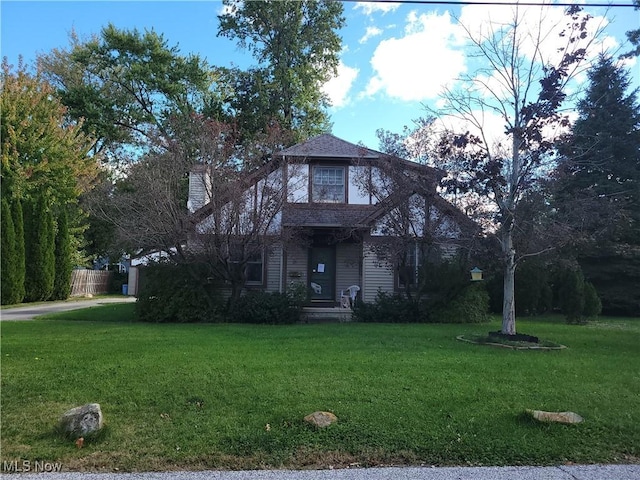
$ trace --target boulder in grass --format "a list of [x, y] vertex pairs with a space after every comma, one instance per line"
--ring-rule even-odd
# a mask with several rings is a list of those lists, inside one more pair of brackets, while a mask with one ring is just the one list
[[575, 424], [583, 422], [583, 418], [579, 415], [573, 412], [550, 412], [534, 410], [527, 410], [526, 412], [533, 418], [541, 422], [548, 422], [570, 424]]
[[323, 428], [335, 423], [338, 419], [333, 413], [321, 411], [317, 411], [304, 417], [305, 421], [319, 428]]
[[103, 426], [103, 415], [99, 404], [92, 403], [74, 408], [64, 413], [60, 419], [58, 427], [60, 432], [71, 438], [76, 438], [90, 436], [99, 432]]

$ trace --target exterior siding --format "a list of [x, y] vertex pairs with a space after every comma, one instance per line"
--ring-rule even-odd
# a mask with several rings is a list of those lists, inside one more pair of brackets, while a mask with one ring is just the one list
[[265, 290], [268, 292], [282, 292], [281, 284], [282, 285], [281, 271], [282, 263], [282, 249], [281, 245], [273, 245], [266, 254], [266, 260], [265, 271], [266, 277]]
[[379, 290], [391, 293], [394, 291], [394, 275], [392, 267], [385, 262], [379, 260], [375, 252], [371, 250], [370, 246], [366, 243], [363, 244], [363, 271], [362, 300], [365, 302], [374, 302], [377, 294]]
[[292, 282], [301, 283], [306, 286], [307, 284], [308, 256], [307, 248], [293, 245], [287, 247], [286, 276], [284, 280], [287, 285]]
[[352, 285], [357, 285], [362, 288], [361, 268], [362, 250], [362, 244], [343, 243], [345, 244], [338, 244], [336, 248], [336, 301], [340, 301], [340, 292]]
[[202, 207], [207, 203], [208, 199], [207, 191], [204, 174], [200, 172], [190, 172], [189, 177], [188, 208], [191, 213]]

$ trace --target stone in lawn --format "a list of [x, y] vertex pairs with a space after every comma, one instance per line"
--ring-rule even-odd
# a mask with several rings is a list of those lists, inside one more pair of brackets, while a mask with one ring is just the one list
[[549, 412], [534, 410], [527, 410], [527, 413], [537, 420], [543, 422], [552, 422], [570, 424], [575, 424], [580, 423], [584, 420], [581, 416], [573, 412]]
[[334, 423], [338, 420], [334, 414], [329, 412], [318, 411], [304, 417], [305, 421], [319, 428], [323, 428], [328, 426]]
[[96, 433], [102, 429], [103, 425], [103, 416], [101, 410], [100, 405], [96, 403], [92, 403], [74, 408], [64, 413], [60, 419], [59, 426], [59, 430], [68, 437], [75, 438], [84, 437]]

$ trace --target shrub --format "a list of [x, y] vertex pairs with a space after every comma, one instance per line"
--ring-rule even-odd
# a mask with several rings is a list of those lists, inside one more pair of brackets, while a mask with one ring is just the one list
[[552, 309], [552, 294], [547, 266], [542, 262], [536, 259], [530, 259], [523, 262], [518, 268], [516, 272], [515, 285], [515, 303], [517, 315], [537, 315], [545, 313]]
[[51, 298], [55, 300], [64, 300], [69, 297], [71, 290], [71, 278], [73, 266], [71, 259], [71, 247], [67, 213], [65, 208], [62, 208], [58, 217], [57, 228], [55, 236], [55, 271], [53, 292]]
[[229, 321], [240, 323], [263, 324], [279, 325], [280, 324], [293, 324], [300, 320], [301, 305], [294, 294], [280, 293], [278, 292], [270, 293], [258, 291], [256, 292], [249, 292], [243, 296], [238, 304], [231, 306], [228, 317]]
[[425, 299], [419, 301], [413, 300], [399, 294], [388, 294], [384, 292], [378, 292], [376, 299], [373, 303], [360, 302], [355, 305], [353, 316], [356, 321], [370, 323], [382, 322], [387, 323], [479, 323], [489, 321], [489, 296], [483, 285], [473, 284], [465, 287], [455, 296], [447, 302], [443, 302], [440, 298], [435, 302]]
[[18, 267], [16, 256], [16, 236], [10, 208], [8, 201], [2, 197], [1, 204], [1, 218], [0, 216], [1, 227], [0, 231], [2, 248], [0, 257], [1, 265], [1, 287], [0, 289], [1, 301], [2, 305], [19, 303], [18, 284]]
[[589, 282], [584, 282], [584, 308], [583, 313], [586, 318], [593, 318], [598, 316], [602, 311], [602, 304], [597, 292], [593, 284]]
[[136, 306], [136, 310], [139, 320], [147, 322], [174, 322], [178, 323], [201, 322], [218, 322], [223, 320], [223, 302], [220, 295], [216, 293], [214, 285], [202, 280], [209, 278], [206, 267], [202, 265], [177, 265], [166, 263], [156, 263], [140, 269], [140, 289]]
[[385, 323], [414, 323], [427, 322], [426, 313], [423, 309], [423, 304], [410, 299], [400, 294], [389, 294], [379, 290], [374, 303], [357, 302], [354, 308], [353, 315], [354, 320], [361, 322], [370, 323], [384, 322]]
[[29, 202], [24, 210], [25, 218], [25, 263], [26, 267], [25, 278], [25, 299], [30, 302], [48, 300], [53, 294], [55, 270], [55, 257], [54, 250], [55, 246], [53, 218], [47, 201], [41, 194], [36, 200]]
[[456, 297], [452, 301], [436, 310], [430, 316], [433, 323], [481, 323], [489, 321], [489, 296], [483, 285], [479, 284], [472, 284], [467, 287]]
[[122, 286], [128, 282], [128, 273], [124, 272], [113, 271], [109, 279], [108, 292], [114, 294], [118, 294], [122, 293]]
[[584, 323], [590, 318], [598, 316], [602, 310], [602, 304], [594, 285], [584, 280], [584, 277], [580, 268], [572, 268], [568, 267], [558, 273], [557, 286], [557, 293], [558, 305], [565, 316], [568, 323]]

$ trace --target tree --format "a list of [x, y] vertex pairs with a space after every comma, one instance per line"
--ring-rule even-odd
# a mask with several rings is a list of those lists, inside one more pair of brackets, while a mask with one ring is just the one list
[[0, 111], [0, 126], [2, 165], [2, 196], [12, 199], [27, 199], [36, 194], [45, 193], [55, 205], [60, 205], [75, 201], [81, 193], [89, 189], [97, 171], [96, 160], [87, 154], [94, 142], [81, 131], [81, 124], [67, 121], [65, 108], [60, 102], [51, 86], [43, 80], [40, 74], [31, 75], [21, 63], [14, 74], [11, 66], [2, 62], [2, 107]]
[[1, 239], [2, 255], [0, 256], [1, 266], [1, 285], [0, 287], [1, 301], [2, 305], [19, 303], [18, 294], [18, 265], [16, 255], [16, 234], [9, 204], [6, 198], [2, 198], [1, 203], [2, 208], [0, 221], [1, 223]]
[[55, 264], [55, 239], [53, 218], [49, 203], [44, 195], [40, 195], [36, 198], [32, 198], [25, 206], [25, 261], [26, 265], [25, 284], [25, 299], [30, 302], [49, 300], [54, 290]]
[[[638, 57], [640, 54], [640, 28], [626, 32], [627, 38], [629, 41], [635, 48], [626, 53], [622, 55], [623, 58], [627, 58]], [[634, 0], [635, 11], [640, 9], [640, 0]]]
[[15, 280], [16, 298], [16, 303], [19, 303], [23, 301], [25, 294], [25, 246], [24, 223], [22, 203], [19, 199], [13, 199], [11, 202], [11, 210], [15, 234], [16, 240], [16, 247], [14, 252], [15, 258], [15, 263], [17, 267]]
[[[92, 213], [115, 224], [118, 238], [131, 251], [163, 251], [175, 262], [187, 266], [213, 306], [217, 300], [210, 288], [216, 282], [224, 281], [231, 289], [231, 303], [237, 301], [246, 281], [249, 265], [252, 260], [267, 253], [272, 246], [283, 238], [278, 229], [279, 213], [285, 200], [285, 186], [271, 155], [291, 141], [281, 129], [273, 127], [260, 137], [254, 137], [250, 144], [238, 145], [235, 129], [225, 123], [194, 116], [190, 124], [176, 128], [184, 134], [172, 142], [166, 151], [157, 151], [147, 155], [131, 167], [127, 178], [117, 183], [107, 209], [101, 200], [92, 203]], [[192, 213], [187, 207], [189, 173], [203, 189], [202, 205], [191, 205]], [[203, 264], [212, 283], [201, 282]]]
[[237, 40], [240, 46], [249, 49], [259, 63], [260, 69], [238, 74], [235, 84], [239, 94], [246, 89], [254, 93], [249, 97], [235, 95], [236, 102], [230, 106], [238, 108], [238, 99], [242, 102], [250, 98], [250, 106], [241, 106], [242, 110], [256, 112], [260, 118], [270, 118], [285, 128], [297, 131], [300, 139], [326, 131], [329, 125], [328, 116], [325, 110], [329, 102], [321, 87], [336, 71], [339, 61], [338, 55], [341, 47], [341, 39], [337, 32], [344, 24], [343, 7], [340, 2], [313, 0], [306, 1], [288, 0], [268, 2], [246, 2], [238, 0], [223, 0], [226, 12], [218, 17], [220, 22], [218, 35]]
[[64, 300], [68, 298], [71, 290], [71, 277], [73, 266], [71, 262], [70, 238], [67, 213], [65, 208], [61, 208], [57, 218], [57, 225], [55, 237], [55, 273], [52, 299], [59, 300]]
[[[2, 67], [2, 91], [0, 115], [0, 129], [2, 162], [1, 171], [2, 196], [11, 206], [17, 241], [16, 259], [19, 265], [17, 283], [20, 299], [39, 300], [49, 295], [48, 277], [42, 280], [34, 279], [34, 268], [50, 268], [31, 264], [33, 258], [53, 257], [53, 246], [45, 235], [28, 222], [24, 222], [21, 201], [25, 202], [24, 218], [33, 221], [32, 204], [42, 197], [46, 199], [46, 209], [69, 208], [78, 211], [78, 197], [91, 188], [97, 172], [97, 160], [88, 154], [94, 141], [82, 132], [81, 124], [69, 120], [66, 115], [67, 111], [57, 97], [54, 90], [38, 73], [30, 74], [21, 62], [16, 71], [4, 61]], [[81, 215], [76, 215], [78, 221], [71, 225], [75, 232], [74, 237], [81, 236]], [[45, 245], [51, 245], [51, 252], [44, 253]], [[50, 235], [55, 232], [52, 225]]]
[[[515, 5], [509, 22], [493, 23], [485, 29], [464, 27], [473, 50], [472, 57], [481, 59], [487, 66], [466, 77], [458, 89], [448, 88], [443, 95], [444, 107], [438, 113], [443, 121], [450, 119], [463, 120], [466, 125], [460, 134], [451, 127], [442, 135], [439, 147], [439, 158], [454, 158], [458, 164], [458, 176], [449, 179], [448, 186], [454, 191], [470, 191], [489, 201], [504, 270], [502, 334], [516, 334], [514, 289], [516, 267], [520, 261], [536, 252], [518, 252], [513, 237], [528, 219], [519, 213], [518, 208], [524, 198], [539, 187], [541, 179], [551, 163], [554, 144], [553, 131], [556, 135], [570, 123], [560, 110], [566, 98], [565, 87], [579, 70], [586, 56], [586, 47], [594, 37], [587, 33], [589, 16], [583, 14], [579, 7], [571, 7], [565, 12], [566, 26], [556, 35], [552, 35], [557, 25], [553, 22], [550, 31], [544, 30], [549, 23], [543, 16], [550, 11], [542, 8], [537, 18]], [[493, 114], [503, 123], [505, 138], [497, 139], [484, 119]], [[551, 39], [563, 41], [561, 48], [549, 48], [544, 44]], [[538, 18], [533, 29], [529, 21]]]
[[192, 55], [185, 57], [180, 55], [177, 47], [169, 47], [165, 39], [152, 30], [141, 33], [137, 30], [121, 30], [110, 24], [103, 28], [99, 36], [95, 36], [83, 42], [72, 32], [69, 50], [55, 50], [39, 57], [38, 64], [45, 77], [57, 88], [63, 104], [67, 106], [69, 116], [74, 119], [84, 119], [83, 130], [95, 138], [94, 153], [103, 152], [109, 161], [118, 161], [131, 155], [132, 149], [142, 152], [148, 150], [153, 142], [155, 147], [163, 145], [151, 141], [159, 136], [170, 137], [169, 121], [172, 116], [183, 116], [204, 109], [209, 101], [210, 70], [198, 56]]
[[590, 210], [593, 236], [600, 229], [613, 240], [637, 243], [640, 235], [640, 161], [638, 155], [640, 148], [640, 106], [637, 101], [637, 91], [628, 92], [631, 83], [628, 73], [609, 56], [601, 55], [588, 73], [589, 82], [584, 96], [578, 103], [578, 117], [573, 127], [572, 134], [561, 147], [562, 160], [558, 168], [558, 186], [556, 194], [559, 208], [572, 199], [595, 202], [599, 208]]
[[578, 117], [574, 124], [572, 134], [560, 147], [561, 159], [555, 175], [556, 181], [553, 187], [555, 209], [581, 228], [587, 239], [571, 252], [579, 261], [587, 278], [594, 283], [602, 298], [604, 310], [610, 313], [636, 315], [640, 310], [640, 275], [634, 265], [640, 264], [640, 156], [640, 106], [637, 100], [637, 91], [629, 91], [631, 82], [627, 71], [610, 56], [601, 55], [588, 72], [588, 82], [584, 97], [578, 102]]

